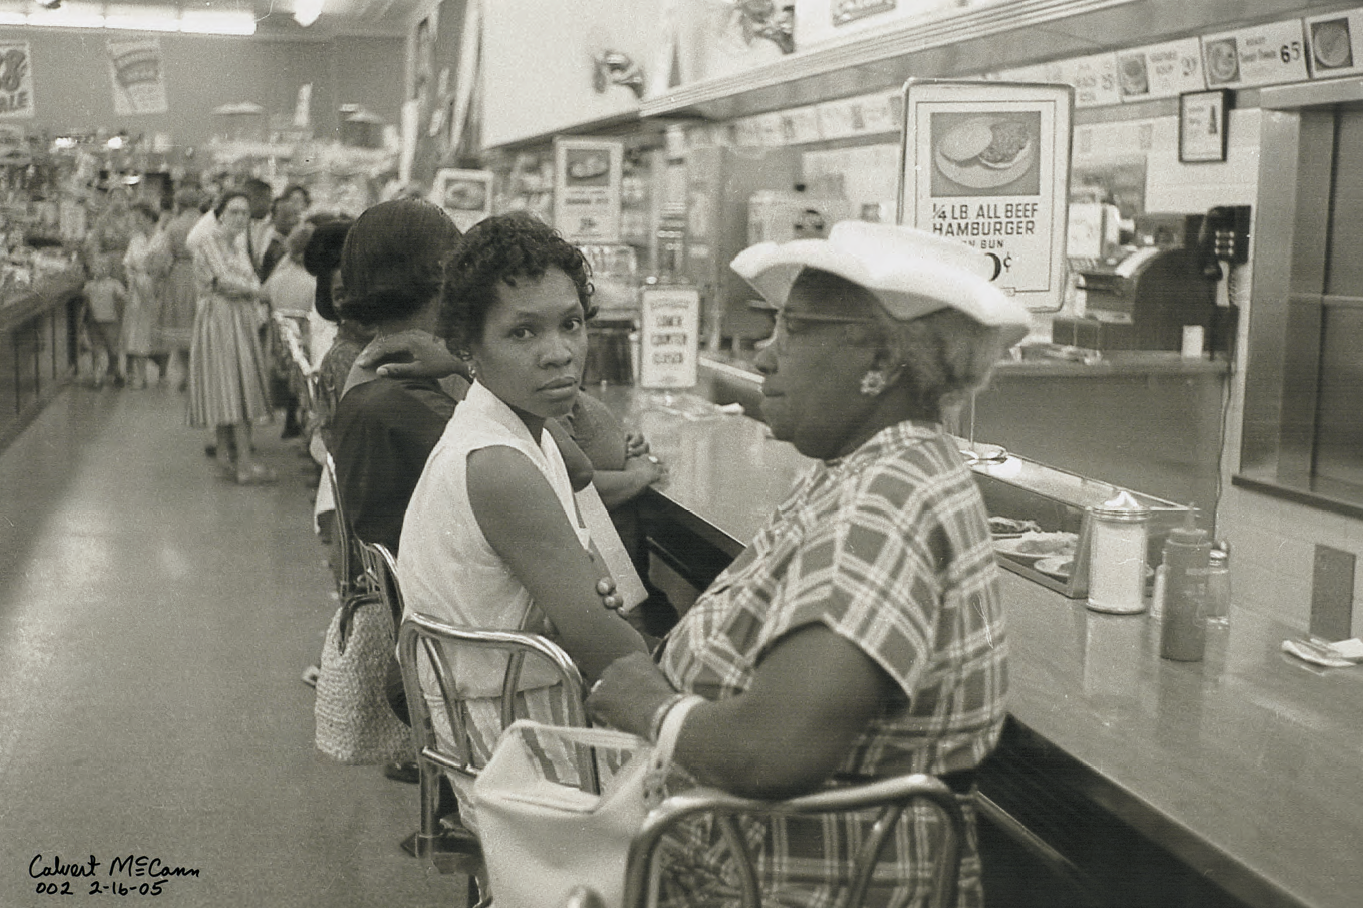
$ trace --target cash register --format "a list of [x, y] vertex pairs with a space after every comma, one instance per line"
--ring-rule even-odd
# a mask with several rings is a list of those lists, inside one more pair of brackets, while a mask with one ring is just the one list
[[[1162, 244], [1120, 249], [1116, 254], [1078, 269], [1077, 286], [1086, 292], [1085, 316], [1055, 318], [1052, 337], [1055, 343], [1102, 351], [1134, 350], [1175, 351], [1182, 349], [1184, 326], [1198, 325], [1205, 329], [1211, 354], [1224, 353], [1229, 342], [1216, 306], [1216, 286], [1221, 272], [1210, 270], [1206, 254], [1195, 242], [1183, 242], [1198, 236], [1198, 225], [1188, 223], [1181, 236], [1161, 235]], [[1188, 221], [1201, 220], [1200, 216], [1189, 216]]]

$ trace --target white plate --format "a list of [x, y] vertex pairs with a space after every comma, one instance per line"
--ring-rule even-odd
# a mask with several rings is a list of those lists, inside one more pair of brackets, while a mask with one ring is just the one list
[[[1058, 533], [1025, 533], [1021, 536], [1013, 539], [1003, 539], [995, 541], [994, 546], [997, 553], [1021, 563], [1028, 564], [1050, 557], [1073, 558], [1077, 545], [1077, 535], [1072, 533], [1056, 532]], [[1054, 544], [1040, 546], [1042, 542]], [[1034, 548], [1044, 548], [1038, 552]]]
[[1033, 136], [1014, 162], [1003, 168], [990, 167], [975, 158], [959, 163], [950, 159], [942, 152], [940, 141], [934, 149], [934, 160], [939, 172], [957, 184], [970, 188], [981, 189], [1002, 187], [1022, 176], [1031, 165], [1036, 153], [1036, 140]]
[[1073, 555], [1060, 555], [1042, 558], [1034, 563], [1033, 568], [1039, 572], [1063, 581], [1067, 581], [1072, 577], [1075, 559]]

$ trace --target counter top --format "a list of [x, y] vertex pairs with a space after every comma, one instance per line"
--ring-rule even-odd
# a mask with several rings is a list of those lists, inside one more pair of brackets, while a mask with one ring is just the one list
[[[1279, 652], [1281, 640], [1302, 632], [1233, 607], [1229, 629], [1212, 629], [1204, 662], [1177, 663], [1159, 659], [1157, 625], [1149, 616], [1103, 616], [1017, 575], [999, 572], [1008, 608], [1011, 645], [1011, 714], [1020, 725], [1072, 757], [1081, 768], [1074, 782], [1092, 799], [1248, 904], [1270, 908], [1349, 908], [1363, 901], [1363, 672], [1363, 667], [1317, 671]], [[740, 552], [809, 461], [748, 417], [723, 415], [691, 420], [668, 408], [664, 396], [610, 387], [602, 396], [630, 426], [643, 430], [669, 472], [649, 493], [730, 556]]]
[[1046, 376], [1088, 377], [1142, 375], [1222, 375], [1230, 372], [1227, 361], [1202, 358], [1186, 358], [1175, 352], [1145, 351], [1118, 351], [1104, 354], [1101, 360], [1091, 363], [1042, 358], [1001, 361], [995, 369], [995, 378]]
[[1001, 582], [1008, 606], [1011, 659], [1010, 713], [1022, 725], [1080, 763], [1084, 777], [1073, 781], [1094, 800], [1249, 905], [1345, 908], [1363, 900], [1363, 711], [1363, 666], [1319, 671], [1279, 651], [1281, 641], [1302, 631], [1232, 607], [1229, 628], [1210, 628], [1206, 658], [1198, 663], [1178, 663], [1158, 658], [1158, 622], [1147, 615], [1116, 616], [1097, 613], [1006, 571]]
[[0, 301], [0, 331], [7, 330], [14, 325], [25, 321], [57, 304], [64, 303], [68, 298], [81, 290], [83, 279], [77, 270], [49, 275], [35, 282], [32, 287], [13, 291]]
[[[1104, 354], [1100, 361], [1089, 363], [1059, 359], [1042, 358], [1004, 359], [995, 368], [995, 378], [1050, 376], [1085, 377], [1147, 375], [1224, 375], [1230, 371], [1226, 360], [1202, 358], [1186, 358], [1175, 352], [1153, 351], [1115, 351]], [[734, 380], [746, 380], [760, 385], [761, 377], [748, 363], [733, 357], [716, 357], [706, 354], [701, 360], [703, 367]]]

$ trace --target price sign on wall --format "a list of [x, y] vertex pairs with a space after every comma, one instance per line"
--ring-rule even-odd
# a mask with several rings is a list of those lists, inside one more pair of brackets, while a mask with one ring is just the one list
[[555, 176], [554, 225], [571, 243], [619, 243], [621, 234], [621, 193], [623, 158], [623, 144], [615, 141], [568, 139], [555, 139]]
[[992, 283], [1033, 309], [1058, 309], [1063, 302], [1066, 280], [1066, 233], [1074, 88], [1068, 85], [1018, 83], [910, 80], [906, 85], [899, 223], [958, 239], [985, 252], [994, 264]]
[[1123, 101], [1139, 101], [1175, 97], [1190, 91], [1199, 91], [1205, 88], [1199, 42], [1195, 37], [1121, 51], [1117, 55], [1119, 85]]
[[693, 387], [698, 379], [699, 319], [699, 292], [692, 287], [665, 287], [646, 288], [642, 291], [640, 386], [647, 389], [680, 389]]
[[1301, 19], [1246, 28], [1201, 38], [1207, 87], [1212, 88], [1243, 88], [1307, 80], [1308, 76], [1306, 46], [1303, 35]]

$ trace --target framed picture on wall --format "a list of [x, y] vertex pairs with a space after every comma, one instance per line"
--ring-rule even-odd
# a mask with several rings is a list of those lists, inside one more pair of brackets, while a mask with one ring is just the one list
[[1223, 162], [1227, 160], [1228, 142], [1227, 112], [1231, 104], [1231, 90], [1222, 89], [1180, 94], [1179, 133], [1179, 160], [1184, 163]]
[[438, 169], [434, 180], [430, 200], [445, 209], [461, 232], [465, 232], [476, 223], [491, 214], [493, 174], [489, 171], [454, 169]]

